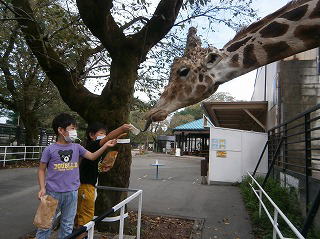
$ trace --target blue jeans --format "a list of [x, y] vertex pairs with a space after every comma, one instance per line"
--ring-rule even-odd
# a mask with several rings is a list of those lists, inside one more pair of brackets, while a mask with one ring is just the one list
[[[60, 228], [58, 234], [58, 239], [62, 239], [71, 234], [73, 229], [75, 214], [76, 216], [77, 204], [77, 199], [78, 191], [62, 192], [53, 192], [47, 191], [47, 194], [53, 197], [59, 201], [57, 209], [56, 214], [61, 210]], [[39, 239], [49, 239], [51, 233], [51, 229], [38, 229], [36, 234], [36, 238]]]

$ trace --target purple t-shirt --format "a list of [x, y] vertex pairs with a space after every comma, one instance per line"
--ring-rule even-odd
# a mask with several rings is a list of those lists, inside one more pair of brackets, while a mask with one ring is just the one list
[[73, 143], [65, 144], [59, 144], [55, 143], [45, 148], [42, 154], [40, 162], [47, 164], [46, 185], [46, 190], [56, 192], [66, 192], [73, 191], [78, 189], [80, 185], [79, 174], [79, 157], [84, 155], [87, 151], [85, 148], [78, 144]]

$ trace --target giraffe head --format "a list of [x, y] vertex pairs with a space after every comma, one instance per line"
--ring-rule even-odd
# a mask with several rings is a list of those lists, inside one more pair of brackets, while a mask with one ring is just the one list
[[150, 123], [153, 121], [161, 121], [165, 119], [169, 113], [173, 112], [178, 109], [197, 103], [213, 94], [217, 89], [220, 82], [217, 80], [220, 70], [216, 71], [213, 69], [217, 68], [220, 69], [219, 63], [223, 60], [224, 54], [222, 51], [215, 48], [202, 48], [200, 39], [196, 35], [196, 29], [192, 26], [189, 30], [185, 52], [183, 56], [175, 58], [171, 67], [171, 70], [169, 78], [169, 82], [155, 107], [147, 113], [146, 118]]
[[147, 127], [150, 122], [164, 120], [168, 114], [180, 108], [197, 103], [213, 94], [217, 89], [220, 84], [242, 75], [259, 67], [312, 48], [319, 47], [320, 43], [320, 0], [294, 0], [283, 7], [260, 20], [239, 31], [233, 39], [226, 44], [222, 50], [214, 48], [201, 48], [201, 41], [196, 35], [196, 28], [190, 28], [188, 35], [186, 49], [183, 56], [175, 59], [171, 67], [169, 83], [162, 94], [156, 106], [146, 114], [147, 122]]

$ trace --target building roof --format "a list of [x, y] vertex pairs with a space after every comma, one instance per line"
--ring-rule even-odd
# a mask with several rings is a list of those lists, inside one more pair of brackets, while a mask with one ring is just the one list
[[202, 106], [212, 123], [217, 127], [231, 128], [235, 129], [246, 130], [251, 130], [261, 132], [266, 132], [266, 114], [268, 107], [268, 102], [263, 101], [235, 102], [209, 102], [203, 102]]
[[173, 131], [205, 131], [209, 130], [205, 128], [203, 126], [203, 118], [201, 119], [199, 119], [182, 125], [178, 126], [173, 129]]

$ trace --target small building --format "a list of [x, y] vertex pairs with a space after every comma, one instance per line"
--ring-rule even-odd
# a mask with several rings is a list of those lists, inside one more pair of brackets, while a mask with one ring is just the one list
[[185, 155], [193, 155], [204, 156], [208, 155], [209, 149], [209, 143], [210, 131], [209, 127], [204, 127], [205, 116], [204, 118], [200, 119], [181, 125], [174, 128], [173, 131], [175, 138], [175, 147], [181, 149], [181, 153]]
[[157, 136], [157, 138], [155, 142], [154, 143], [154, 148], [155, 152], [158, 152], [169, 153], [173, 152], [174, 148], [175, 136], [159, 135], [161, 136]]

